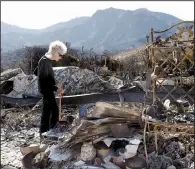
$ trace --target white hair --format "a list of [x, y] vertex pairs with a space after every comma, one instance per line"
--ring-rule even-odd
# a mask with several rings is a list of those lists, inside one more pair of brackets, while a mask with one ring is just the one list
[[63, 42], [59, 41], [55, 41], [50, 43], [48, 52], [46, 53], [46, 57], [51, 58], [53, 54], [58, 53], [61, 55], [63, 55], [67, 53], [67, 47]]

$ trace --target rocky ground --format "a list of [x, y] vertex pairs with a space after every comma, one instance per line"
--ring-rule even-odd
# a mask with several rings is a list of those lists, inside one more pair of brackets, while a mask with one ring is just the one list
[[[23, 168], [21, 160], [23, 156], [21, 152], [20, 147], [22, 147], [33, 144], [39, 144], [39, 145], [44, 142], [44, 140], [40, 140], [39, 129], [40, 120], [41, 116], [41, 109], [37, 109], [33, 111], [31, 108], [8, 108], [6, 109], [1, 109], [1, 163], [1, 168], [5, 167], [5, 169], [9, 169], [9, 167], [21, 168], [22, 169]], [[62, 109], [63, 114], [67, 114], [67, 117], [72, 117], [73, 116], [68, 116], [70, 112], [71, 114], [73, 111], [74, 113], [77, 108], [77, 106], [73, 106], [69, 107], [66, 107], [66, 109]]]
[[21, 158], [23, 157], [20, 151], [20, 147], [26, 144], [31, 144], [40, 143], [40, 139], [38, 131], [38, 128], [40, 120], [40, 113], [38, 110], [34, 111], [34, 112], [29, 109], [23, 110], [25, 109], [17, 108], [10, 108], [12, 109], [7, 109], [1, 110], [1, 169], [5, 166], [13, 166], [18, 168], [22, 168]]

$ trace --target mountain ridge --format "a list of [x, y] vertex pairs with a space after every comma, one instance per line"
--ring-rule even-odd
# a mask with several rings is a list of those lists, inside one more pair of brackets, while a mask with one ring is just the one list
[[159, 12], [154, 12], [147, 10], [149, 9], [142, 8], [135, 10], [127, 10], [112, 8], [108, 8], [103, 10], [98, 10], [90, 17], [80, 17], [72, 19], [70, 21], [58, 23], [46, 28], [38, 30], [29, 29], [21, 28], [17, 26], [8, 24], [1, 22], [1, 37], [2, 47], [3, 51], [15, 50], [23, 46], [42, 45], [48, 45], [51, 41], [56, 40], [66, 41], [70, 42], [73, 47], [80, 47], [85, 46], [85, 48], [95, 48], [98, 50], [126, 50], [132, 46], [139, 46], [143, 44], [146, 40], [146, 35], [152, 27], [156, 30], [160, 30], [165, 29], [174, 24], [183, 20], [174, 16], [167, 14]]

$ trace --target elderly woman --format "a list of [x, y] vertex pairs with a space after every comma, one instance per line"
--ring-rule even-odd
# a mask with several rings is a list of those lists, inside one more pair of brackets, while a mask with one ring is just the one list
[[41, 119], [40, 134], [49, 130], [55, 127], [58, 121], [59, 112], [58, 111], [58, 107], [55, 98], [54, 91], [57, 91], [58, 87], [56, 86], [53, 69], [52, 68], [52, 61], [59, 61], [62, 57], [67, 52], [67, 48], [65, 44], [59, 41], [55, 41], [50, 44], [48, 52], [39, 60], [37, 69], [35, 71], [35, 75], [39, 76], [38, 77], [38, 87], [39, 91], [43, 96], [43, 109]]

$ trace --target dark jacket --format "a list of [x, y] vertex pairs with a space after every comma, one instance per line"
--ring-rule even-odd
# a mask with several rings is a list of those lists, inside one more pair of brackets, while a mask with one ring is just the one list
[[52, 66], [52, 60], [49, 59], [45, 56], [44, 56], [39, 60], [38, 65], [34, 72], [35, 75], [38, 76], [38, 88], [40, 93], [44, 95], [52, 92], [57, 91], [58, 87], [56, 86], [55, 77], [54, 79], [54, 74]]

